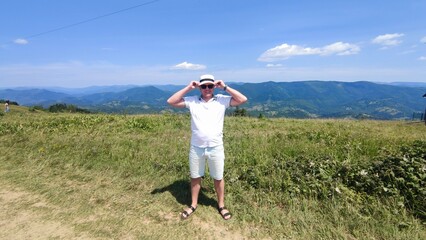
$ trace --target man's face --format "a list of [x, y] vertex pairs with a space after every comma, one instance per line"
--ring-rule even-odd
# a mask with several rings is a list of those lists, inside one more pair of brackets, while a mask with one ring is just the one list
[[202, 95], [209, 95], [213, 94], [214, 88], [214, 84], [203, 84], [205, 85], [200, 85], [200, 90], [202, 93]]

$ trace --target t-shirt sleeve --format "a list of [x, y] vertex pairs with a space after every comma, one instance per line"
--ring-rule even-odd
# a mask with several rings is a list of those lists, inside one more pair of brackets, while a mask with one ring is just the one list
[[191, 104], [194, 103], [195, 99], [196, 101], [196, 96], [190, 96], [182, 98], [184, 99], [185, 107], [189, 109]]
[[230, 107], [230, 104], [232, 97], [227, 95], [218, 94], [217, 96], [217, 100], [227, 108]]

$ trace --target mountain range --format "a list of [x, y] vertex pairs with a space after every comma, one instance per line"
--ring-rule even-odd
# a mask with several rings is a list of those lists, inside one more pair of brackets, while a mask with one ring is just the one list
[[[389, 119], [408, 119], [412, 117], [414, 112], [423, 112], [426, 105], [426, 99], [421, 97], [426, 93], [426, 84], [406, 84], [402, 83], [386, 84], [379, 84], [365, 81], [355, 82], [320, 81], [302, 81], [300, 82], [274, 82], [252, 83], [229, 83], [230, 86], [240, 91], [248, 97], [248, 102], [240, 107], [247, 110], [248, 114], [252, 116], [305, 118], [341, 118], [345, 117], [356, 118]], [[46, 107], [58, 103], [71, 104], [97, 112], [116, 113], [126, 113], [130, 114], [141, 113], [176, 112], [185, 110], [170, 108], [165, 101], [176, 91], [184, 87], [179, 85], [141, 86], [129, 85], [127, 86], [107, 86], [76, 89], [54, 88], [37, 89], [33, 88], [0, 89], [0, 99], [8, 99], [25, 106], [41, 106]], [[216, 90], [216, 93], [226, 94], [220, 90]], [[197, 91], [190, 95], [199, 94]]]

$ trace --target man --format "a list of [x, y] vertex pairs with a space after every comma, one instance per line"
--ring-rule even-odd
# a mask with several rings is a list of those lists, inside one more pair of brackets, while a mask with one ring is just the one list
[[[238, 91], [228, 86], [221, 80], [215, 80], [213, 75], [202, 75], [199, 81], [191, 81], [188, 85], [171, 96], [167, 101], [171, 106], [179, 108], [189, 108], [191, 115], [191, 128], [192, 134], [189, 155], [189, 160], [191, 180], [191, 195], [192, 201], [190, 206], [181, 213], [181, 218], [186, 219], [196, 210], [198, 202], [198, 197], [201, 187], [201, 180], [204, 175], [206, 158], [208, 163], [210, 174], [214, 180], [214, 185], [217, 196], [219, 214], [226, 220], [231, 218], [230, 212], [225, 208], [224, 199], [224, 195], [225, 183], [223, 177], [225, 157], [223, 143], [223, 127], [225, 111], [227, 107], [241, 105], [247, 101], [246, 97]], [[195, 96], [185, 97], [185, 95], [198, 87], [201, 92], [201, 96]], [[219, 88], [231, 95], [229, 96], [220, 94], [214, 95], [214, 88]]]
[[9, 112], [10, 111], [10, 107], [9, 104], [10, 104], [9, 100], [6, 100], [5, 105], [5, 112]]

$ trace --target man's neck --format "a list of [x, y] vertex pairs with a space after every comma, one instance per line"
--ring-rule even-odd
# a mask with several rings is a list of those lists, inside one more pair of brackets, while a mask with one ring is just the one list
[[208, 95], [206, 96], [202, 95], [201, 98], [206, 102], [207, 102], [214, 98], [214, 95]]

